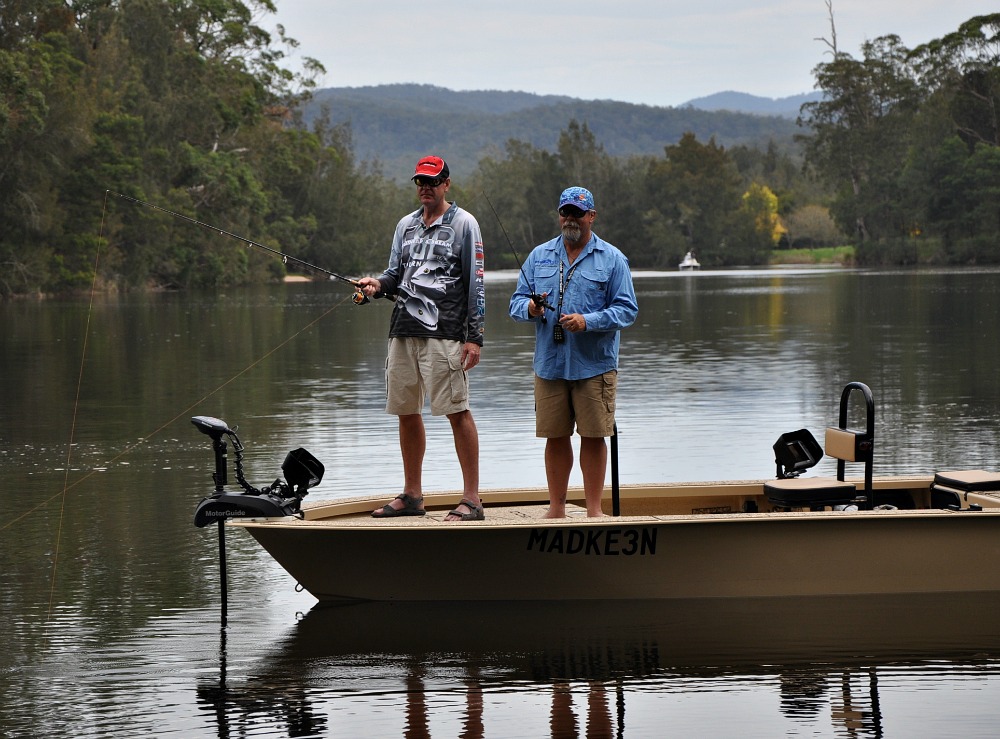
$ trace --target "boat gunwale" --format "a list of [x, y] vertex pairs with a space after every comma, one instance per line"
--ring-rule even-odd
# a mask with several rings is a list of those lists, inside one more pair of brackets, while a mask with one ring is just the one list
[[[571, 488], [567, 497], [574, 515], [558, 519], [529, 516], [517, 518], [512, 515], [501, 518], [500, 511], [511, 513], [519, 506], [536, 508], [548, 504], [547, 491], [543, 488], [527, 488], [484, 490], [481, 494], [486, 502], [487, 520], [458, 524], [441, 520], [448, 510], [458, 504], [462, 497], [461, 491], [442, 492], [425, 495], [428, 516], [412, 516], [381, 519], [357, 515], [369, 513], [385, 496], [376, 494], [313, 502], [303, 506], [303, 517], [265, 518], [233, 518], [226, 523], [245, 528], [288, 528], [302, 531], [347, 530], [422, 530], [438, 532], [448, 530], [518, 529], [544, 527], [600, 527], [617, 526], [738, 523], [841, 519], [850, 520], [967, 515], [992, 517], [1000, 514], [1000, 500], [987, 494], [970, 493], [966, 500], [988, 504], [983, 510], [976, 511], [935, 508], [841, 511], [807, 511], [803, 510], [750, 512], [734, 511], [675, 513], [651, 513], [587, 518], [577, 502], [584, 499], [583, 487]], [[764, 480], [720, 481], [622, 485], [619, 498], [624, 501], [651, 498], [712, 497], [713, 491], [720, 497], [757, 497], [763, 495]], [[880, 477], [872, 482], [874, 490], [928, 490], [933, 480], [933, 475]], [[606, 509], [610, 504], [610, 496], [605, 495]], [[496, 516], [492, 520], [489, 514], [491, 508]], [[850, 480], [861, 486], [864, 481]]]
[[[742, 480], [647, 483], [634, 483], [621, 485], [619, 489], [620, 499], [625, 500], [646, 497], [652, 494], [662, 497], [702, 496], [715, 488], [720, 496], [745, 495], [758, 496], [764, 494], [764, 485], [771, 480], [750, 479]], [[302, 507], [306, 521], [340, 514], [339, 509], [357, 507], [357, 512], [365, 511], [365, 507], [384, 499], [390, 494], [371, 494], [367, 495], [306, 502]], [[510, 505], [515, 502], [526, 503], [548, 503], [548, 494], [546, 488], [536, 487], [483, 489], [480, 494], [489, 508], [489, 504]], [[873, 490], [901, 489], [929, 489], [934, 475], [907, 475], [903, 476], [884, 476], [873, 480]], [[462, 491], [442, 491], [425, 495], [425, 505], [433, 507], [453, 507], [461, 501], [463, 495]], [[567, 493], [567, 502], [585, 500], [583, 486], [571, 486]], [[853, 482], [860, 490], [865, 483], [862, 478], [847, 478], [847, 482]], [[603, 500], [605, 504], [610, 505], [612, 495], [606, 490]], [[325, 512], [329, 508], [338, 509], [338, 514]]]
[[838, 520], [847, 521], [897, 519], [919, 519], [931, 517], [964, 517], [987, 518], [1000, 516], [1000, 509], [978, 511], [938, 509], [898, 509], [894, 510], [824, 511], [774, 511], [750, 513], [737, 512], [712, 514], [660, 514], [591, 518], [585, 516], [556, 519], [532, 519], [493, 521], [489, 520], [466, 522], [459, 526], [432, 518], [414, 517], [386, 521], [343, 518], [339, 517], [304, 520], [292, 517], [233, 519], [226, 523], [243, 528], [287, 528], [302, 531], [365, 530], [404, 531], [420, 530], [439, 533], [443, 531], [470, 531], [486, 529], [517, 529], [547, 527], [597, 527], [601, 528], [643, 525], [690, 525], [743, 524], [767, 522], [821, 521]]

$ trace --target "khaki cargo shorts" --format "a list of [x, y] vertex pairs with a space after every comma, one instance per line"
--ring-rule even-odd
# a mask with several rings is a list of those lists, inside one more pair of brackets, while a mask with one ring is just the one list
[[574, 423], [577, 431], [581, 437], [610, 437], [614, 434], [617, 370], [611, 370], [601, 375], [581, 380], [548, 380], [535, 376], [534, 390], [536, 417], [536, 437], [547, 438], [557, 438], [573, 435]]
[[437, 416], [451, 414], [469, 409], [469, 387], [468, 374], [462, 367], [462, 355], [463, 343], [455, 340], [415, 338], [390, 338], [386, 363], [386, 413], [397, 415], [422, 414], [426, 396], [430, 398], [431, 414]]

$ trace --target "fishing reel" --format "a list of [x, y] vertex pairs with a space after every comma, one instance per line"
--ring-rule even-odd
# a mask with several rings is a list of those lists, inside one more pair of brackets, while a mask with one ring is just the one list
[[[372, 299], [367, 296], [356, 282], [352, 281], [350, 283], [356, 287], [356, 291], [352, 296], [352, 300], [355, 305], [364, 305], [370, 303]], [[378, 298], [380, 297], [390, 301], [391, 302], [396, 300], [396, 293], [388, 292], [378, 292], [374, 297]]]
[[[286, 456], [281, 466], [284, 479], [278, 478], [268, 486], [258, 489], [250, 485], [245, 479], [242, 460], [245, 448], [234, 430], [220, 419], [206, 416], [197, 416], [190, 419], [197, 429], [211, 438], [215, 457], [215, 470], [213, 477], [215, 492], [201, 501], [196, 509], [194, 523], [198, 527], [232, 518], [245, 518], [301, 516], [301, 502], [310, 489], [321, 482], [325, 469], [323, 464], [303, 448], [292, 450]], [[227, 439], [232, 441], [235, 457], [235, 474], [243, 492], [226, 492], [227, 476]]]
[[[531, 293], [528, 298], [535, 303], [535, 305], [554, 312], [556, 310], [547, 299], [547, 295]], [[547, 323], [546, 314], [543, 312], [539, 319], [542, 324]], [[557, 342], [562, 341], [562, 338], [555, 338]], [[557, 322], [556, 327], [561, 330], [561, 325], [560, 327]]]
[[538, 306], [550, 310], [555, 311], [555, 307], [548, 301], [545, 295], [536, 294], [532, 294], [528, 297]]
[[[355, 293], [352, 296], [352, 300], [355, 305], [364, 305], [370, 303], [372, 299], [367, 296], [363, 291], [362, 286], [356, 281], [351, 280], [349, 281], [356, 289]], [[379, 291], [373, 296], [377, 298], [381, 297], [393, 302], [397, 296], [393, 293]]]

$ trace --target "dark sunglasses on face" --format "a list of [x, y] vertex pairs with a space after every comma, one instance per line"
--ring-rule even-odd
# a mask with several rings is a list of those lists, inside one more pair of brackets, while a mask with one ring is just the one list
[[586, 215], [589, 211], [582, 210], [571, 206], [564, 206], [558, 209], [559, 216], [568, 217], [578, 219]]
[[418, 187], [430, 187], [435, 188], [442, 184], [444, 180], [439, 177], [429, 178], [431, 177], [415, 177], [414, 181]]

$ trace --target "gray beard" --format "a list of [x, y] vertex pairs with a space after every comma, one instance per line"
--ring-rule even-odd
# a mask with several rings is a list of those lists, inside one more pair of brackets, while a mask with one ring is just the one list
[[582, 235], [582, 230], [578, 224], [568, 223], [562, 227], [562, 234], [565, 240], [573, 244], [578, 243]]

